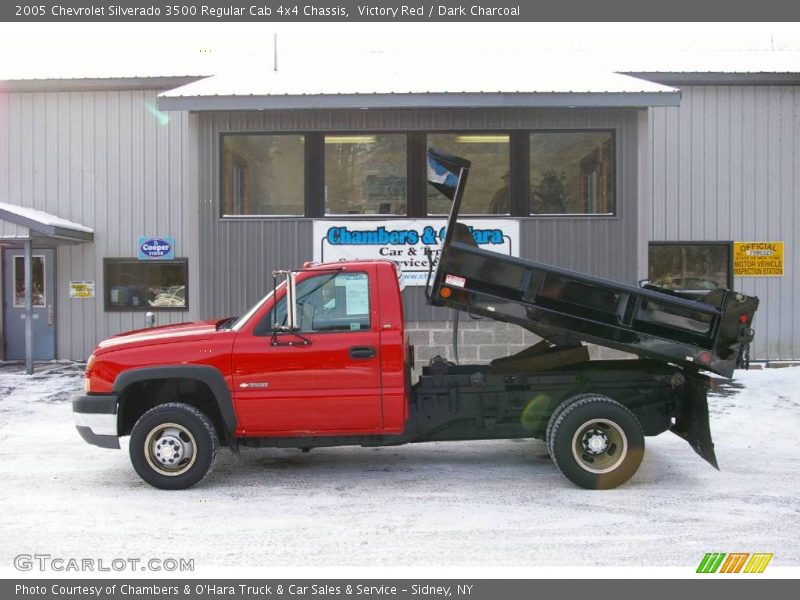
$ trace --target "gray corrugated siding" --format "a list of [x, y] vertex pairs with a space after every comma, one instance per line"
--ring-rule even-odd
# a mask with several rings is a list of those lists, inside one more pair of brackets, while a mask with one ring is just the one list
[[800, 281], [794, 260], [797, 254], [798, 218], [797, 199], [800, 194], [800, 114], [800, 89], [793, 86], [691, 86], [684, 89], [681, 108], [655, 108], [650, 111], [650, 148], [652, 211], [648, 223], [648, 240], [761, 240], [785, 242], [785, 275], [779, 278], [737, 277], [734, 282], [735, 289], [760, 297], [761, 304], [755, 320], [756, 338], [752, 356], [759, 359], [800, 359], [800, 319], [796, 315], [800, 300]]
[[[95, 229], [94, 243], [59, 247], [57, 254], [57, 295], [56, 306], [58, 358], [85, 359], [99, 339], [143, 325], [142, 313], [103, 311], [103, 257], [135, 257], [136, 237], [146, 235], [174, 235], [176, 242], [176, 255], [192, 257], [196, 255], [196, 175], [186, 153], [192, 138], [188, 113], [169, 113], [169, 124], [161, 124], [154, 112], [156, 91], [113, 91], [105, 92], [65, 92], [0, 94], [0, 200], [15, 204], [37, 208]], [[158, 312], [159, 325], [195, 319], [199, 293], [196, 260], [190, 260], [190, 312]], [[94, 301], [69, 299], [68, 280], [95, 280], [97, 297]]]
[[[219, 216], [219, 134], [228, 131], [333, 131], [494, 130], [565, 128], [614, 128], [617, 132], [617, 216], [610, 218], [571, 217], [524, 219], [521, 224], [521, 256], [629, 282], [635, 281], [637, 272], [637, 253], [633, 250], [637, 234], [637, 149], [638, 111], [633, 109], [599, 110], [536, 110], [532, 109], [480, 110], [284, 111], [202, 113], [198, 114], [201, 175], [200, 185], [201, 267], [204, 275], [201, 313], [204, 317], [240, 313], [271, 286], [271, 272], [274, 268], [295, 266], [313, 257], [310, 219], [273, 220], [256, 219], [222, 220]], [[449, 311], [434, 310], [426, 305], [421, 287], [406, 290], [407, 321], [449, 319]]]

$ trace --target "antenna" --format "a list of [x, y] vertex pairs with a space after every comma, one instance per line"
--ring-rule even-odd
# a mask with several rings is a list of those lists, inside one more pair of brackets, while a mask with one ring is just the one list
[[278, 72], [278, 50], [277, 33], [273, 33], [274, 57], [274, 72]]

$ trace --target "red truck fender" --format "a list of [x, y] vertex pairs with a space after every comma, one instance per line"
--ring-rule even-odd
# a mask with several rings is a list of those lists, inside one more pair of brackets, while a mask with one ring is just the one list
[[229, 389], [221, 372], [214, 367], [203, 365], [173, 365], [169, 366], [156, 366], [130, 369], [122, 372], [116, 377], [113, 387], [113, 393], [119, 396], [118, 415], [122, 415], [125, 408], [123, 404], [125, 397], [123, 393], [131, 384], [148, 381], [171, 379], [186, 379], [199, 381], [207, 386], [213, 394], [224, 428], [223, 434], [231, 446], [235, 447], [233, 434], [237, 426], [237, 419]]

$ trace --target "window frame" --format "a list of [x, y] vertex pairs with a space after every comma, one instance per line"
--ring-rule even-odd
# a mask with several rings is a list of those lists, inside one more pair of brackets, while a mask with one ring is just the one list
[[[459, 213], [462, 218], [515, 218], [514, 188], [516, 183], [515, 176], [515, 166], [514, 153], [515, 149], [514, 138], [521, 130], [503, 130], [493, 129], [483, 130], [475, 129], [467, 130], [460, 129], [456, 130], [426, 130], [422, 132], [424, 136], [426, 149], [428, 145], [428, 136], [447, 134], [455, 136], [462, 135], [487, 136], [492, 135], [509, 136], [508, 147], [509, 191], [509, 203], [510, 211], [506, 213]], [[435, 214], [430, 213], [428, 205], [427, 165], [423, 162], [422, 167], [425, 172], [424, 181], [425, 185], [422, 202], [424, 211], [424, 217], [429, 219], [442, 218], [446, 219], [449, 213]]]
[[[104, 312], [186, 312], [190, 310], [189, 278], [188, 257], [181, 257], [169, 260], [140, 260], [134, 257], [103, 257], [103, 292]], [[156, 307], [145, 304], [140, 307], [121, 307], [113, 306], [110, 301], [110, 293], [111, 293], [109, 272], [110, 266], [120, 264], [132, 264], [143, 265], [147, 267], [146, 279], [149, 285], [149, 268], [156, 265], [175, 264], [183, 265], [185, 273], [185, 306]]]
[[[675, 241], [666, 241], [652, 240], [648, 242], [648, 254], [647, 261], [648, 277], [647, 281], [649, 282], [650, 259], [650, 249], [655, 246], [660, 247], [704, 246], [712, 246], [725, 247], [728, 251], [727, 263], [726, 265], [727, 289], [733, 289], [734, 281], [733, 246], [734, 242], [731, 240], [713, 240], [693, 241], [689, 240]], [[674, 291], [684, 292], [699, 291], [697, 290], [687, 290], [679, 289]]]
[[[320, 178], [319, 191], [320, 200], [317, 212], [321, 213], [319, 217], [313, 217], [333, 220], [362, 219], [398, 219], [411, 218], [411, 183], [410, 175], [411, 167], [411, 132], [398, 130], [359, 130], [355, 131], [323, 131], [319, 132], [321, 148], [319, 148], [319, 159], [321, 164], [319, 171]], [[394, 214], [354, 214], [340, 213], [326, 214], [325, 197], [325, 137], [348, 137], [369, 136], [371, 135], [400, 135], [405, 137], [406, 212], [402, 215]]]
[[[610, 219], [619, 217], [619, 210], [618, 201], [619, 197], [618, 182], [619, 154], [617, 140], [617, 128], [609, 127], [605, 128], [551, 128], [526, 130], [527, 150], [526, 162], [527, 168], [526, 187], [524, 196], [525, 200], [525, 216], [532, 218], [589, 218]], [[606, 213], [533, 213], [530, 198], [532, 192], [531, 185], [531, 177], [534, 171], [532, 162], [531, 137], [536, 134], [546, 134], [549, 133], [609, 133], [611, 137], [611, 152], [614, 162], [612, 171], [610, 175], [610, 182], [613, 192], [613, 211]]]
[[[367, 281], [368, 317], [368, 327], [364, 329], [352, 330], [353, 329], [320, 331], [272, 331], [272, 315], [277, 310], [281, 303], [286, 303], [287, 297], [285, 291], [282, 296], [276, 298], [272, 305], [266, 312], [264, 316], [253, 328], [252, 333], [253, 337], [268, 337], [274, 334], [280, 335], [294, 335], [299, 333], [304, 336], [318, 335], [345, 334], [375, 332], [375, 320], [372, 315], [373, 305], [373, 284], [367, 270], [349, 270], [335, 273], [331, 281], [341, 275], [355, 274], [364, 275]], [[315, 278], [332, 274], [324, 271], [304, 279], [300, 284]]]
[[[223, 131], [219, 133], [218, 161], [219, 165], [218, 214], [220, 220], [229, 220], [252, 219], [262, 220], [275, 219], [297, 219], [306, 218], [308, 214], [309, 162], [309, 143], [310, 133], [303, 131], [256, 131], [238, 130], [236, 131]], [[274, 137], [281, 136], [304, 137], [303, 178], [303, 214], [225, 214], [224, 209], [225, 187], [225, 163], [224, 159], [225, 147], [225, 137], [231, 137], [242, 136], [269, 136]]]
[[[218, 132], [217, 172], [219, 177], [217, 204], [218, 221], [262, 221], [301, 220], [340, 220], [363, 221], [443, 218], [447, 215], [428, 214], [425, 154], [429, 134], [509, 135], [510, 213], [505, 214], [479, 213], [463, 215], [468, 218], [532, 220], [584, 219], [603, 220], [615, 220], [621, 217], [619, 181], [620, 159], [619, 126], [606, 127], [583, 127], [504, 129], [495, 128], [487, 129], [400, 129], [308, 130], [249, 130], [233, 129]], [[531, 135], [538, 133], [578, 133], [583, 132], [610, 132], [614, 165], [610, 178], [614, 193], [614, 211], [607, 213], [560, 213], [536, 214], [530, 212]], [[330, 136], [390, 135], [406, 135], [406, 173], [407, 207], [405, 215], [366, 215], [362, 214], [326, 215], [324, 194], [325, 178], [324, 137]], [[254, 214], [250, 215], [228, 215], [223, 213], [224, 185], [224, 137], [237, 135], [300, 136], [305, 137], [303, 214], [293, 215]]]

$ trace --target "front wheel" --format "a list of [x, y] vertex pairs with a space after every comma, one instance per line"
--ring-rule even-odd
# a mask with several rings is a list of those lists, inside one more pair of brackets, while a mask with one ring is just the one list
[[588, 489], [611, 489], [628, 481], [638, 469], [644, 455], [644, 437], [641, 425], [636, 417], [628, 408], [605, 396], [595, 395], [584, 397], [565, 406], [560, 412], [552, 428], [548, 445], [555, 464], [568, 479], [579, 486]]
[[209, 471], [215, 459], [218, 447], [218, 438], [213, 425], [207, 416], [195, 407], [181, 403], [169, 403], [154, 407], [139, 418], [131, 433], [129, 453], [133, 467], [144, 481], [157, 488], [173, 490], [188, 488], [200, 482]]

